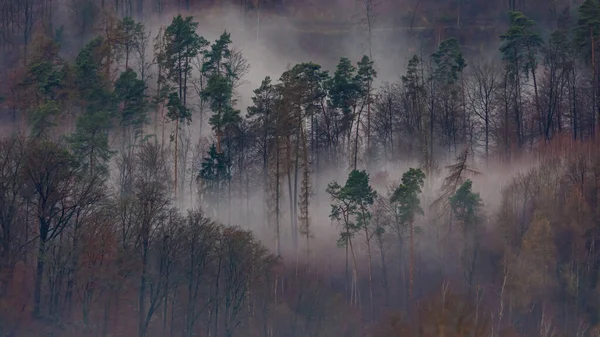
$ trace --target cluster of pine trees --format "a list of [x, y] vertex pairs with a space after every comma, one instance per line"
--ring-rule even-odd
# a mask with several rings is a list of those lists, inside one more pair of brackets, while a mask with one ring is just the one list
[[[509, 12], [510, 26], [500, 39], [499, 57], [465, 59], [457, 38], [444, 39], [434, 51], [413, 56], [399, 82], [377, 84], [376, 62], [368, 55], [355, 62], [343, 57], [331, 72], [310, 61], [290, 67], [275, 81], [267, 76], [253, 93], [252, 104], [242, 113], [237, 92], [251, 66], [226, 31], [212, 42], [198, 34], [195, 18], [177, 15], [154, 35], [132, 17], [107, 17], [105, 29], [70, 58], [61, 49], [61, 30], [36, 35], [3, 94], [3, 111], [12, 116], [11, 133], [0, 140], [0, 335], [56, 334], [60, 335], [219, 336], [363, 336], [369, 334], [439, 336], [446, 332], [461, 336], [594, 336], [600, 313], [597, 291], [600, 256], [597, 251], [600, 152], [594, 148], [600, 100], [600, 5], [597, 0], [585, 0], [574, 19], [565, 10], [554, 32], [544, 39], [533, 21], [520, 12]], [[530, 154], [541, 154], [536, 165], [505, 184], [497, 208], [488, 207], [476, 187], [493, 163], [506, 165]], [[393, 172], [408, 161], [420, 163], [402, 173], [401, 181], [377, 185], [369, 175], [383, 168]], [[335, 225], [339, 250], [322, 242], [329, 220]], [[348, 175], [343, 185], [330, 179], [328, 169]], [[326, 195], [330, 220], [317, 217]], [[270, 241], [259, 241], [250, 227]], [[488, 165], [485, 170], [474, 170], [476, 164]], [[442, 169], [447, 155], [453, 163]], [[440, 187], [434, 179], [445, 176]]]

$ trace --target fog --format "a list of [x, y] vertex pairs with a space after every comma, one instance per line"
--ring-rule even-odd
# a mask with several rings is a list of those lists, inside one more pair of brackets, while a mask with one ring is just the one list
[[[368, 35], [360, 21], [360, 13], [348, 18], [355, 23], [356, 31], [339, 31], [325, 32], [303, 29], [284, 17], [263, 15], [260, 20], [260, 32], [256, 31], [256, 15], [252, 12], [245, 16], [237, 6], [224, 6], [193, 17], [199, 22], [197, 33], [212, 43], [225, 31], [231, 33], [234, 49], [241, 52], [250, 66], [235, 93], [237, 101], [236, 106], [245, 116], [247, 107], [252, 104], [253, 90], [259, 87], [263, 79], [269, 75], [275, 83], [281, 74], [296, 64], [304, 62], [313, 62], [321, 65], [332, 74], [340, 57], [349, 57], [354, 64], [363, 55], [368, 55]], [[254, 181], [247, 199], [245, 191], [232, 192], [230, 215], [228, 204], [222, 204], [217, 208], [199, 200], [200, 188], [193, 173], [199, 171], [199, 162], [211, 142], [216, 141], [207, 121], [211, 111], [202, 111], [202, 118], [198, 118], [200, 113], [197, 107], [193, 113], [192, 122], [182, 130], [189, 142], [189, 157], [197, 158], [186, 163], [187, 178], [185, 190], [177, 205], [184, 212], [200, 208], [217, 221], [250, 230], [269, 248], [274, 251], [276, 240], [273, 227], [269, 226], [263, 211], [265, 207], [264, 187]], [[312, 174], [312, 195], [309, 211], [312, 236], [311, 241], [312, 263], [332, 265], [343, 263], [344, 250], [335, 245], [341, 229], [329, 217], [331, 210], [331, 197], [326, 192], [327, 185], [335, 180], [343, 185], [350, 171], [348, 165], [340, 167], [321, 167], [318, 172]], [[474, 182], [475, 191], [481, 195], [488, 217], [487, 226], [494, 226], [494, 216], [500, 203], [502, 190], [517, 174], [526, 172], [536, 164], [535, 160], [525, 158], [507, 165], [500, 161], [470, 157], [469, 164], [481, 174], [470, 177]], [[397, 82], [404, 73], [407, 61], [412, 54], [408, 47], [409, 41], [405, 30], [374, 29], [372, 41], [372, 56], [377, 75], [374, 85], [374, 91], [384, 82]], [[435, 228], [438, 214], [429, 208], [434, 200], [438, 198], [443, 181], [447, 174], [446, 166], [455, 163], [455, 154], [443, 149], [436, 150], [436, 175], [427, 178], [427, 186], [420, 198], [426, 214], [417, 221], [424, 233], [418, 240], [417, 249], [431, 269], [448, 267], [437, 263], [430, 253], [436, 242], [439, 229]], [[379, 168], [369, 171], [373, 186], [377, 190], [379, 198], [387, 198], [389, 191], [397, 186], [403, 173], [410, 168], [420, 167], [419, 161], [406, 156], [405, 160], [393, 162], [382, 162]], [[281, 254], [288, 261], [306, 258], [293, 247], [290, 223], [289, 195], [284, 187], [280, 226]], [[168, 26], [178, 11], [173, 11], [143, 21], [153, 40], [160, 28]], [[492, 58], [496, 47], [489, 47], [479, 57]], [[113, 137], [113, 148], [119, 148], [120, 137]], [[167, 124], [166, 135], [173, 131], [173, 125]], [[149, 125], [146, 132], [153, 133], [156, 125]], [[195, 96], [191, 105], [199, 105], [199, 98]], [[358, 168], [367, 168], [364, 162]], [[168, 145], [173, 152], [173, 142]], [[153, 51], [150, 45], [149, 58]], [[284, 185], [288, 178], [284, 177]]]
[[[119, 120], [125, 100], [120, 101], [106, 131], [110, 152], [108, 181], [100, 185], [99, 201], [85, 204], [72, 219], [50, 217], [78, 195], [74, 192], [47, 212], [24, 192], [39, 164], [30, 154], [54, 142], [75, 154], [70, 136], [82, 127], [78, 118], [90, 113], [76, 80], [64, 80], [69, 90], [55, 115], [43, 115], [47, 98], [42, 86], [30, 88], [15, 78], [30, 78], [38, 61], [20, 63], [24, 50], [8, 48], [18, 61], [7, 73], [7, 89], [1, 92], [0, 134], [6, 138], [0, 149], [0, 159], [13, 165], [0, 166], [0, 187], [17, 191], [0, 195], [0, 210], [25, 219], [12, 240], [19, 257], [6, 263], [10, 282], [3, 279], [4, 263], [0, 265], [0, 334], [5, 322], [22, 322], [5, 313], [1, 296], [7, 283], [23, 287], [6, 305], [18, 305], [37, 325], [30, 330], [67, 331], [64, 336], [123, 335], [137, 331], [140, 337], [172, 335], [228, 337], [236, 336], [293, 337], [390, 337], [406, 331], [399, 328], [388, 334], [373, 332], [397, 314], [411, 330], [449, 312], [465, 315], [482, 337], [504, 337], [502, 327], [534, 336], [551, 319], [565, 331], [598, 312], [582, 298], [595, 294], [595, 276], [586, 274], [598, 260], [593, 249], [597, 196], [596, 190], [600, 153], [581, 150], [595, 135], [595, 93], [589, 86], [587, 63], [566, 62], [557, 71], [542, 46], [534, 46], [540, 62], [520, 76], [509, 76], [513, 66], [497, 52], [502, 40], [485, 40], [507, 27], [501, 25], [490, 33], [472, 19], [463, 29], [427, 20], [428, 12], [419, 13], [418, 24], [428, 27], [418, 31], [394, 18], [411, 16], [409, 4], [383, 4], [372, 18], [371, 43], [360, 6], [370, 1], [339, 1], [295, 5], [284, 14], [275, 10], [241, 12], [239, 5], [225, 5], [186, 12], [165, 10], [159, 15], [146, 13], [141, 21], [149, 35], [143, 61], [136, 56], [127, 62], [145, 82], [150, 100], [159, 96], [155, 41], [157, 34], [171, 24], [175, 15], [192, 16], [198, 23], [197, 33], [212, 44], [226, 31], [231, 33], [232, 51], [240, 53], [249, 65], [231, 99], [242, 118], [227, 145], [227, 184], [216, 183], [217, 197], [205, 185], [211, 178], [201, 177], [202, 165], [220, 163], [207, 155], [219, 132], [208, 122], [213, 113], [194, 86], [186, 87], [191, 119], [167, 117], [166, 100], [147, 107], [149, 123], [143, 126], [143, 139], [133, 139]], [[333, 103], [333, 84], [323, 84], [327, 103], [313, 117], [295, 95], [277, 91], [275, 119], [265, 123], [263, 150], [261, 124], [244, 124], [255, 91], [268, 76], [277, 84], [282, 73], [303, 62], [315, 62], [332, 75], [343, 56], [355, 65], [365, 54], [371, 57], [377, 77], [355, 91], [351, 113]], [[352, 239], [345, 241], [345, 225], [331, 219], [335, 201], [326, 188], [335, 181], [343, 186], [353, 171], [353, 150], [357, 153], [356, 169], [368, 172], [369, 185], [378, 193], [365, 221], [352, 212]], [[106, 28], [102, 13], [87, 13], [84, 2], [62, 0], [52, 17], [66, 28], [59, 55], [75, 70], [78, 51]], [[411, 167], [427, 173], [416, 204], [396, 204], [389, 199]], [[98, 67], [112, 96], [116, 80], [125, 70], [124, 61], [107, 56]], [[301, 185], [305, 172], [311, 184], [308, 211], [310, 237], [298, 231]], [[476, 314], [448, 309], [447, 287], [457, 290]], [[454, 190], [444, 191], [445, 182], [464, 150], [468, 155]], [[93, 151], [77, 169], [93, 178], [76, 180], [82, 187], [94, 180]], [[30, 132], [46, 118], [52, 132], [41, 142]], [[474, 184], [456, 207], [448, 204], [468, 179]], [[58, 229], [47, 242], [40, 239], [44, 217]], [[413, 54], [420, 58], [414, 79], [402, 80]], [[160, 159], [145, 167], [137, 156], [150, 149]], [[431, 53], [445, 46], [445, 65], [436, 65]], [[154, 206], [153, 195], [166, 197], [156, 216], [145, 208]], [[590, 278], [590, 290], [570, 289], [578, 278]], [[515, 186], [515, 179], [529, 175], [537, 177], [527, 187]], [[205, 76], [196, 63], [189, 83]], [[224, 226], [208, 234], [210, 220]], [[544, 160], [565, 155], [555, 167]], [[493, 65], [478, 74], [475, 69], [487, 61]], [[489, 97], [477, 96], [490, 81]], [[130, 159], [131, 172], [126, 172], [122, 161]], [[391, 83], [389, 100], [382, 88]], [[443, 303], [428, 307], [430, 297]], [[275, 203], [272, 181], [278, 178]], [[84, 21], [87, 14], [101, 23]], [[14, 135], [24, 143], [9, 143]], [[23, 275], [40, 282], [23, 282]], [[305, 7], [301, 16], [289, 15]], [[14, 144], [24, 151], [11, 153]], [[12, 236], [1, 234], [4, 244]], [[50, 313], [46, 321], [39, 309]]]

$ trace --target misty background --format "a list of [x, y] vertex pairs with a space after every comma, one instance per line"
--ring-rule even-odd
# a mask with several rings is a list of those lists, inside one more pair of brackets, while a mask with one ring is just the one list
[[[597, 0], [574, 1], [298, 0], [209, 1], [191, 0], [0, 0], [0, 253], [0, 336], [423, 336], [599, 336], [598, 253], [600, 155], [595, 144], [600, 112], [600, 5]], [[196, 50], [189, 43], [202, 36], [207, 42]]]

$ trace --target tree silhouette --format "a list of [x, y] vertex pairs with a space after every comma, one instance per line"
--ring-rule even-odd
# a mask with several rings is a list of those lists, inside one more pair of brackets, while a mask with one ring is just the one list
[[353, 244], [353, 239], [358, 232], [368, 226], [371, 215], [368, 208], [372, 205], [377, 194], [369, 184], [369, 177], [366, 171], [352, 170], [344, 186], [340, 186], [337, 182], [328, 183], [327, 192], [330, 195], [333, 202], [331, 209], [330, 218], [339, 223], [342, 227], [338, 241], [338, 245], [349, 248], [352, 257], [353, 269], [353, 276], [351, 296], [351, 304], [360, 305], [360, 293], [357, 288], [358, 284], [358, 273], [355, 252]]
[[[416, 215], [423, 215], [424, 213], [420, 203], [419, 195], [424, 184], [425, 174], [419, 169], [411, 168], [403, 174], [401, 183], [394, 191], [390, 199], [391, 203], [397, 218], [400, 225], [409, 227], [410, 252], [409, 267], [409, 300], [411, 300], [413, 295], [414, 271], [414, 256], [415, 252], [414, 245], [414, 223]], [[400, 235], [399, 229], [396, 229], [397, 234]]]

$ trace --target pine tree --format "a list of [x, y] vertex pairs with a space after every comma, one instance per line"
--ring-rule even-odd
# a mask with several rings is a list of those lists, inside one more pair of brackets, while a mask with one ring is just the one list
[[309, 146], [307, 141], [306, 132], [303, 127], [301, 131], [301, 143], [302, 161], [300, 165], [301, 167], [301, 177], [299, 198], [298, 205], [300, 211], [298, 220], [300, 222], [298, 230], [300, 235], [304, 236], [306, 243], [306, 256], [309, 257], [310, 251], [310, 239], [313, 235], [310, 224], [311, 222], [309, 214], [310, 199], [312, 195], [312, 191], [310, 171], [310, 165], [308, 157]]
[[125, 72], [130, 66], [131, 54], [138, 49], [142, 38], [145, 33], [143, 24], [135, 21], [132, 17], [127, 16], [117, 22], [116, 30], [114, 40], [115, 38], [115, 44], [114, 48], [116, 59], [120, 60], [123, 56], [125, 59]]
[[254, 138], [258, 143], [260, 156], [262, 157], [262, 176], [265, 202], [264, 204], [263, 215], [266, 219], [268, 212], [267, 208], [269, 196], [269, 167], [270, 163], [269, 159], [273, 151], [273, 147], [276, 143], [275, 136], [276, 138], [276, 108], [278, 96], [277, 90], [271, 81], [271, 77], [266, 77], [262, 82], [260, 87], [254, 90], [254, 96], [252, 97], [253, 105], [248, 107], [246, 119], [248, 120], [250, 129], [254, 132]]
[[108, 134], [112, 127], [111, 118], [115, 110], [115, 99], [112, 92], [108, 91], [108, 81], [101, 72], [101, 66], [106, 57], [106, 52], [102, 38], [99, 37], [91, 41], [79, 54], [76, 59], [75, 72], [75, 82], [79, 96], [84, 108], [84, 113], [78, 116], [74, 133], [67, 138], [75, 154], [80, 158], [87, 173], [91, 176], [97, 173], [102, 174], [108, 174], [107, 162], [112, 154], [108, 142]]
[[232, 83], [232, 76], [236, 76], [236, 74], [232, 73], [232, 65], [230, 59], [232, 55], [231, 44], [232, 43], [231, 34], [226, 31], [224, 31], [206, 53], [206, 61], [202, 66], [202, 72], [214, 76], [222, 76], [228, 78]]
[[208, 156], [203, 159], [202, 166], [197, 178], [203, 182], [203, 190], [207, 192], [209, 199], [216, 204], [215, 211], [217, 211], [223, 194], [226, 187], [230, 184], [231, 178], [231, 164], [226, 155], [218, 152], [214, 143], [209, 148]]
[[327, 193], [330, 194], [332, 200], [330, 218], [339, 223], [342, 227], [338, 241], [338, 245], [349, 248], [353, 264], [353, 278], [351, 294], [351, 303], [356, 304], [360, 304], [360, 293], [358, 289], [358, 273], [353, 240], [357, 233], [369, 227], [371, 215], [369, 209], [373, 204], [377, 194], [369, 184], [369, 175], [364, 171], [352, 170], [344, 186], [340, 186], [335, 180], [327, 186]]
[[[465, 247], [463, 250], [463, 261], [465, 261], [465, 273], [469, 286], [473, 285], [474, 272], [477, 259], [478, 249], [478, 223], [480, 220], [480, 209], [483, 205], [479, 194], [472, 191], [472, 181], [467, 179], [450, 199], [450, 205], [456, 220], [463, 225], [463, 235], [465, 242]], [[472, 245], [473, 254], [469, 259], [468, 255], [468, 244]]]
[[583, 57], [589, 61], [592, 67], [596, 67], [598, 59], [596, 54], [600, 48], [597, 42], [600, 38], [600, 3], [596, 0], [586, 0], [578, 7], [578, 17], [577, 24], [574, 30], [575, 36], [575, 43]]
[[80, 102], [83, 108], [89, 112], [94, 112], [106, 110], [112, 110], [114, 101], [112, 94], [108, 89], [109, 85], [108, 80], [102, 73], [102, 68], [107, 60], [107, 51], [104, 39], [101, 37], [97, 37], [88, 43], [79, 53], [75, 61], [75, 78], [74, 80]]
[[187, 89], [189, 85], [190, 75], [192, 68], [192, 61], [202, 50], [208, 43], [205, 39], [196, 33], [198, 22], [193, 21], [193, 17], [188, 17], [184, 18], [180, 15], [173, 18], [172, 23], [164, 30], [164, 38], [165, 44], [164, 48], [158, 56], [157, 61], [163, 66], [166, 71], [166, 78], [172, 82], [183, 105], [187, 107]]
[[359, 129], [362, 123], [361, 114], [365, 107], [367, 109], [366, 124], [365, 130], [363, 132], [366, 137], [366, 148], [368, 153], [373, 153], [373, 149], [371, 149], [370, 137], [371, 131], [370, 127], [371, 119], [371, 105], [373, 100], [372, 91], [373, 80], [377, 77], [377, 73], [373, 67], [374, 63], [369, 57], [365, 56], [357, 63], [358, 72], [354, 80], [358, 85], [359, 91], [361, 108], [358, 111], [356, 118], [356, 132], [354, 141], [353, 158], [353, 168], [356, 169], [358, 160], [359, 134]]
[[157, 61], [164, 72], [164, 79], [170, 83], [163, 87], [163, 91], [169, 87], [175, 90], [166, 95], [168, 101], [167, 105], [168, 109], [168, 117], [175, 122], [174, 133], [171, 138], [174, 143], [174, 191], [176, 198], [178, 195], [178, 155], [179, 149], [178, 145], [179, 139], [180, 123], [186, 120], [191, 121], [191, 110], [188, 106], [187, 102], [189, 82], [191, 78], [192, 62], [201, 51], [207, 44], [207, 41], [196, 33], [198, 22], [193, 21], [193, 17], [188, 17], [184, 18], [178, 14], [172, 21], [170, 25], [164, 30], [164, 44], [157, 57]]
[[69, 65], [59, 55], [60, 45], [53, 40], [42, 37], [36, 41], [36, 45], [28, 66], [26, 74], [21, 83], [25, 90], [29, 92], [32, 98], [28, 105], [28, 118], [31, 125], [32, 138], [46, 138], [50, 137], [50, 130], [54, 127], [58, 125], [57, 121], [67, 97], [66, 92], [69, 73]]
[[440, 189], [441, 195], [433, 202], [432, 206], [436, 206], [439, 207], [442, 213], [452, 209], [448, 201], [450, 197], [454, 195], [459, 188], [466, 182], [468, 176], [480, 175], [480, 172], [472, 168], [467, 162], [470, 153], [468, 147], [456, 157], [456, 163], [451, 165], [446, 166], [448, 173], [444, 180]]
[[419, 195], [424, 185], [425, 175], [420, 169], [411, 168], [402, 175], [401, 183], [394, 191], [390, 198], [390, 202], [393, 208], [397, 224], [395, 230], [400, 239], [402, 231], [401, 227], [409, 227], [410, 254], [409, 263], [409, 300], [412, 300], [413, 291], [414, 273], [414, 223], [416, 215], [423, 215], [424, 213], [420, 203]]
[[234, 81], [239, 74], [235, 74], [232, 65], [231, 59], [232, 53], [230, 45], [232, 43], [230, 34], [225, 31], [211, 46], [211, 49], [206, 52], [204, 64], [202, 66], [202, 72], [207, 78], [206, 86], [201, 94], [202, 100], [208, 102], [213, 114], [209, 121], [217, 137], [217, 151], [221, 151], [221, 143], [223, 137], [230, 138], [232, 128], [241, 121], [240, 116], [240, 111], [233, 107], [234, 103], [233, 95], [234, 85]]
[[417, 55], [413, 55], [409, 60], [407, 65], [406, 74], [401, 77], [402, 84], [408, 112], [416, 118], [416, 126], [420, 137], [419, 142], [421, 153], [420, 160], [421, 166], [427, 175], [433, 174], [433, 129], [434, 123], [432, 118], [428, 118], [425, 108], [427, 96], [427, 91], [425, 87], [425, 81], [423, 77], [421, 69], [422, 63], [420, 59]]
[[[597, 55], [600, 50], [600, 2], [597, 0], [585, 0], [578, 8], [579, 17], [575, 29], [575, 34], [574, 39], [575, 45], [583, 59], [590, 63], [592, 74], [591, 78], [593, 91], [594, 90], [591, 116], [595, 116], [598, 112], [600, 115], [600, 104], [597, 103], [600, 99], [600, 57]], [[595, 123], [596, 117], [593, 117], [591, 123], [592, 135], [595, 136]]]
[[341, 113], [341, 132], [345, 133], [348, 132], [348, 139], [353, 120], [353, 116], [357, 106], [357, 102], [359, 98], [359, 93], [360, 89], [359, 84], [355, 82], [356, 76], [356, 69], [348, 58], [342, 57], [339, 62], [333, 76], [328, 83], [328, 87], [331, 107], [335, 109], [339, 109]]
[[455, 38], [449, 38], [441, 43], [437, 51], [432, 54], [432, 59], [435, 66], [433, 73], [434, 78], [439, 82], [450, 85], [459, 81], [459, 77], [466, 66], [466, 62], [462, 54], [458, 40]]
[[51, 135], [51, 129], [57, 126], [59, 124], [54, 120], [60, 115], [61, 109], [56, 101], [49, 101], [42, 104], [32, 112], [29, 116], [29, 120], [31, 128], [31, 137], [35, 139], [48, 139]]
[[[433, 63], [432, 83], [434, 87], [436, 105], [436, 110], [441, 113], [440, 120], [442, 127], [441, 131], [444, 136], [443, 143], [455, 151], [458, 141], [466, 142], [468, 127], [467, 115], [464, 110], [462, 116], [459, 115], [462, 98], [462, 74], [466, 64], [461, 52], [458, 40], [453, 37], [444, 41], [439, 45], [438, 50], [431, 55]], [[457, 133], [461, 119], [462, 119], [462, 139]]]
[[108, 134], [111, 128], [110, 113], [103, 111], [85, 113], [77, 118], [75, 132], [68, 137], [67, 139], [74, 153], [84, 162], [83, 167], [90, 176], [96, 174], [108, 174], [108, 161], [114, 153], [110, 148], [108, 141]]
[[328, 77], [327, 72], [322, 70], [320, 65], [312, 62], [305, 62], [296, 65], [283, 73], [280, 79], [280, 83], [277, 87], [281, 98], [278, 106], [279, 114], [278, 119], [280, 123], [282, 138], [285, 142], [285, 161], [284, 168], [287, 174], [288, 182], [288, 191], [290, 211], [290, 223], [294, 249], [298, 250], [299, 219], [298, 208], [299, 202], [298, 198], [300, 193], [299, 188], [303, 153], [301, 149], [305, 146], [309, 146], [308, 137], [303, 136], [307, 131], [306, 121], [311, 119], [321, 108], [320, 104], [325, 95], [324, 86]]
[[[242, 119], [239, 110], [235, 108], [234, 89], [247, 69], [245, 60], [241, 54], [233, 51], [231, 47], [231, 35], [225, 30], [204, 54], [204, 62], [201, 69], [202, 74], [206, 79], [206, 84], [201, 93], [202, 102], [207, 102], [213, 114], [208, 121], [217, 137], [216, 151], [221, 153], [224, 142], [226, 155], [229, 161], [233, 162], [235, 137], [240, 135]], [[228, 187], [228, 218], [231, 219], [231, 183]]]
[[203, 96], [204, 99], [210, 102], [210, 106], [213, 113], [209, 120], [209, 123], [217, 135], [217, 150], [221, 152], [221, 144], [223, 137], [228, 138], [227, 141], [230, 141], [231, 130], [241, 121], [240, 112], [231, 105], [232, 96], [233, 94], [231, 82], [227, 80], [227, 78], [220, 76], [211, 76], [208, 80]]
[[543, 42], [539, 33], [534, 30], [536, 23], [521, 12], [509, 12], [510, 21], [510, 25], [506, 33], [499, 35], [502, 42], [500, 49], [502, 55], [502, 59], [505, 63], [508, 76], [507, 80], [512, 83], [514, 94], [512, 98], [517, 132], [517, 141], [519, 149], [524, 145], [523, 106], [522, 100], [523, 90], [523, 82], [529, 79], [529, 75], [533, 75], [534, 87], [536, 94], [536, 103], [537, 101], [537, 89], [535, 73], [537, 66], [537, 55], [541, 47]]
[[120, 125], [127, 134], [127, 139], [131, 144], [131, 131], [133, 131], [134, 138], [140, 137], [143, 131], [143, 127], [148, 123], [148, 118], [147, 114], [148, 104], [147, 86], [142, 80], [138, 79], [136, 71], [129, 69], [122, 73], [115, 83], [115, 87], [114, 91], [116, 98], [120, 103]]

